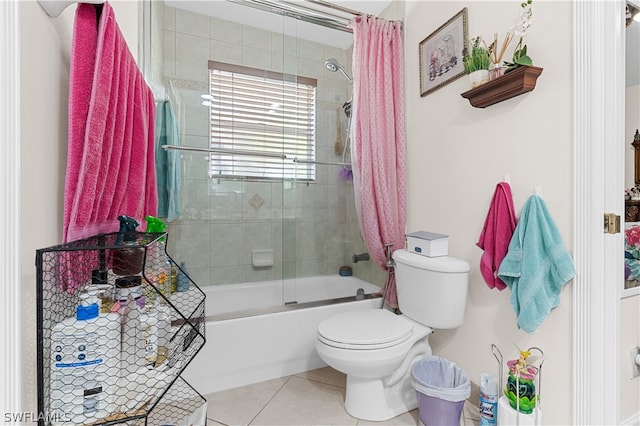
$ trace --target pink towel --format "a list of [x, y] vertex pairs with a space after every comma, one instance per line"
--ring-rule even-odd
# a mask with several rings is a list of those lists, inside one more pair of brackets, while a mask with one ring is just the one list
[[506, 284], [497, 276], [497, 272], [503, 259], [506, 255], [512, 237], [517, 224], [516, 219], [512, 194], [509, 184], [505, 182], [501, 182], [497, 184], [484, 225], [477, 244], [478, 247], [484, 250], [483, 254], [480, 261], [480, 270], [483, 277], [489, 288], [497, 288], [500, 290], [506, 289]]
[[69, 106], [69, 143], [65, 189], [63, 241], [67, 242], [101, 233], [118, 231], [118, 215], [125, 215], [136, 218], [141, 224], [147, 214], [155, 216], [157, 212], [157, 198], [154, 151], [155, 104], [153, 94], [147, 85], [117, 25], [112, 7], [108, 2], [101, 5], [79, 4], [76, 11], [71, 60]]

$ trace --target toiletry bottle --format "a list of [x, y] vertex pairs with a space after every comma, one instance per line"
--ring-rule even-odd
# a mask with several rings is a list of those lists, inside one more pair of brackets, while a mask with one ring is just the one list
[[165, 304], [161, 304], [157, 306], [157, 320], [158, 340], [157, 344], [158, 350], [156, 362], [156, 366], [161, 365], [166, 359], [168, 355], [171, 333], [171, 308]]
[[178, 271], [177, 279], [178, 279], [177, 287], [177, 291], [180, 292], [185, 292], [189, 290], [190, 282], [189, 278], [186, 274], [187, 271], [185, 262], [181, 262], [180, 264], [180, 268]]
[[120, 305], [115, 308], [117, 311], [121, 305], [125, 305], [130, 294], [140, 309], [144, 308], [146, 300], [142, 288], [142, 277], [135, 275], [133, 276], [129, 276], [117, 278], [115, 284], [115, 294], [114, 301]]
[[[166, 239], [164, 236], [151, 243], [150, 247], [152, 271], [151, 272], [152, 279], [158, 290], [168, 299], [171, 292], [171, 284], [170, 280], [171, 270], [171, 264], [166, 253]], [[147, 222], [147, 233], [162, 233], [167, 225], [159, 218], [147, 215], [145, 219]]]
[[113, 253], [112, 269], [116, 275], [123, 276], [137, 275], [142, 271], [145, 253], [143, 248], [138, 245], [136, 229], [139, 224], [135, 219], [122, 215], [118, 217], [120, 224], [120, 229], [115, 244], [123, 247], [116, 249]]
[[141, 313], [140, 319], [141, 319], [145, 349], [145, 358], [148, 366], [154, 366], [156, 362], [158, 351], [158, 321], [156, 309], [152, 309]]
[[74, 317], [68, 318], [57, 324], [51, 329], [51, 343], [50, 354], [51, 358], [50, 383], [50, 405], [52, 418], [64, 419], [71, 424], [86, 424], [96, 422], [114, 413], [117, 407], [115, 402], [119, 387], [113, 377], [120, 367], [121, 331], [119, 316], [113, 313], [107, 314], [100, 314], [97, 300], [92, 294], [82, 293]]
[[498, 410], [498, 385], [494, 376], [489, 373], [481, 373], [480, 380], [480, 398], [479, 405], [480, 417], [479, 426], [494, 426], [497, 424]]
[[147, 363], [146, 358], [146, 352], [143, 327], [141, 319], [141, 312], [131, 292], [127, 297], [125, 304], [121, 299], [120, 312], [119, 310], [122, 324], [122, 339], [121, 362], [121, 377], [125, 377], [136, 372], [140, 367], [146, 367]]
[[109, 313], [113, 304], [112, 286], [108, 284], [91, 284], [86, 287], [86, 292], [90, 295], [96, 297], [100, 313]]
[[177, 268], [174, 266], [171, 267], [170, 278], [170, 289], [171, 293], [175, 293], [177, 291], [178, 275]]

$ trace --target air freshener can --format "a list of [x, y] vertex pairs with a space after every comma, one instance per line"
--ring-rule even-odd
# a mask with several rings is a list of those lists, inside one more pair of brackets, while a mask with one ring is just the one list
[[480, 382], [480, 388], [479, 409], [480, 419], [479, 426], [493, 426], [497, 425], [498, 409], [498, 386], [495, 377], [489, 373], [481, 373]]

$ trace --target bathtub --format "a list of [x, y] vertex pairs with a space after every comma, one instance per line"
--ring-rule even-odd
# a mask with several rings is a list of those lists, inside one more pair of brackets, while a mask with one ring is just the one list
[[[202, 287], [206, 295], [206, 344], [184, 371], [183, 377], [202, 395], [298, 373], [326, 366], [316, 353], [314, 346], [317, 328], [321, 321], [335, 314], [351, 310], [372, 309], [380, 308], [381, 301], [379, 287], [354, 277], [322, 276], [290, 280]], [[364, 289], [365, 296], [356, 296], [357, 289]], [[284, 293], [286, 305], [282, 304]]]

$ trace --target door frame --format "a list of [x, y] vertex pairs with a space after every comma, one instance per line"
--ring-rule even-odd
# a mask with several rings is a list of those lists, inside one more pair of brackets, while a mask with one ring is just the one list
[[573, 287], [573, 424], [600, 425], [619, 424], [619, 305], [623, 279], [623, 245], [622, 234], [603, 234], [603, 213], [611, 212], [623, 217], [624, 157], [624, 17], [625, 1], [575, 0], [573, 19], [574, 35], [573, 39], [574, 171], [574, 255], [576, 266], [576, 276]]
[[0, 258], [0, 269], [3, 275], [3, 282], [0, 299], [0, 337], [3, 349], [0, 353], [0, 375], [3, 379], [3, 390], [0, 402], [0, 413], [23, 413], [23, 372], [22, 353], [23, 349], [20, 324], [16, 319], [21, 317], [21, 291], [20, 237], [20, 77], [19, 2], [14, 0], [0, 1], [0, 81], [0, 169], [3, 177], [0, 181], [0, 195], [2, 202], [0, 209], [0, 229], [3, 249]]

